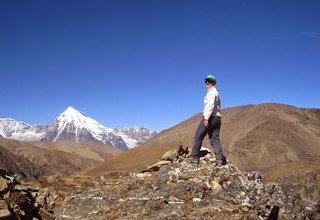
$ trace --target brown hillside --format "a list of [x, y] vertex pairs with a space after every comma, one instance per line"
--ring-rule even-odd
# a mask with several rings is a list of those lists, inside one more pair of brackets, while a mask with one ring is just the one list
[[[221, 139], [226, 156], [230, 160], [242, 170], [264, 170], [277, 165], [286, 163], [304, 161], [312, 161], [320, 159], [320, 109], [308, 109], [279, 104], [262, 104], [258, 105], [250, 105], [224, 109], [222, 111], [222, 118]], [[117, 170], [137, 171], [144, 169], [148, 166], [158, 161], [163, 154], [168, 150], [173, 149], [180, 145], [192, 147], [194, 134], [202, 115], [198, 114], [189, 119], [171, 128], [161, 132], [154, 138], [137, 148], [124, 152], [117, 156], [83, 173], [85, 175], [89, 175], [94, 176], [106, 171]], [[211, 149], [207, 137], [204, 142], [203, 146]]]
[[118, 155], [121, 151], [118, 149], [112, 146], [104, 144], [103, 143], [98, 141], [86, 142], [63, 141], [57, 141], [59, 142], [31, 142], [32, 145], [36, 147], [47, 149], [52, 149], [68, 153], [82, 157], [94, 160], [103, 161], [112, 158], [113, 156]]
[[47, 175], [47, 171], [44, 169], [35, 165], [28, 160], [20, 156], [16, 155], [8, 150], [0, 144], [0, 170], [5, 170], [8, 172], [12, 174], [18, 175], [20, 176], [22, 180], [30, 180], [32, 181], [40, 179], [45, 175]]
[[[71, 175], [81, 170], [89, 168], [100, 163], [106, 159], [109, 159], [118, 154], [120, 151], [110, 146], [105, 145], [99, 142], [80, 142], [80, 143], [68, 141], [56, 142], [24, 142], [13, 140], [5, 139], [1, 138], [0, 141], [0, 145], [5, 148], [13, 154], [20, 158], [24, 158], [31, 162], [37, 169], [45, 169], [47, 174], [59, 174], [63, 176]], [[14, 159], [14, 156], [9, 163], [17, 163], [20, 161]]]
[[315, 201], [320, 201], [320, 188], [319, 184], [320, 180], [320, 160], [315, 162], [299, 162], [286, 164], [282, 164], [271, 168], [265, 171], [264, 174], [267, 180], [280, 183], [280, 184], [285, 185], [299, 193], [305, 197], [311, 199]]

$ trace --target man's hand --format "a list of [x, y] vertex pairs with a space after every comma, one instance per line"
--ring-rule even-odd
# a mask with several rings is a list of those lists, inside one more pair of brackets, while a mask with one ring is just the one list
[[208, 120], [204, 120], [204, 125], [207, 129], [209, 126]]

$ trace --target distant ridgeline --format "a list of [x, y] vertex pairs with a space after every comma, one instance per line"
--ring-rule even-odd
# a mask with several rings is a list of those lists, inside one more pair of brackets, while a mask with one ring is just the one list
[[156, 135], [157, 133], [146, 128], [140, 127], [136, 127], [120, 129], [114, 129], [106, 127], [79, 111], [69, 106], [66, 110], [57, 117], [49, 124], [45, 126], [31, 126], [23, 122], [19, 122], [13, 119], [0, 119], [0, 135], [6, 138], [24, 141], [59, 141], [63, 140], [80, 141], [99, 141], [123, 150], [133, 148], [143, 143]]

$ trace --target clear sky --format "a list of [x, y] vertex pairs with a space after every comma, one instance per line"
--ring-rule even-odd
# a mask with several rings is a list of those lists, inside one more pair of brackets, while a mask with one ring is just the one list
[[136, 125], [159, 131], [170, 127], [202, 111], [203, 107], [203, 98], [205, 94], [204, 79], [207, 74], [213, 74], [217, 77], [223, 108], [249, 104], [272, 102], [288, 104], [300, 107], [320, 108], [320, 0], [45, 0], [0, 0], [0, 118], [11, 118], [31, 124], [46, 125], [69, 106], [76, 108], [109, 128], [122, 128]]

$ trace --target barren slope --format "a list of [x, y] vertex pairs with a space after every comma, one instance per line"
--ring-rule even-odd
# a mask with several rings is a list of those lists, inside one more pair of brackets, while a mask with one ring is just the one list
[[28, 160], [24, 158], [21, 156], [16, 155], [8, 150], [0, 144], [0, 170], [2, 169], [7, 171], [12, 174], [18, 175], [20, 176], [22, 180], [32, 180], [32, 181], [41, 179], [43, 176], [48, 174], [46, 170], [41, 167], [39, 167], [35, 165]]
[[265, 178], [269, 181], [274, 181], [293, 189], [298, 192], [303, 196], [307, 198], [311, 199], [315, 201], [320, 201], [320, 188], [319, 184], [320, 180], [320, 161], [315, 162], [300, 162], [285, 164], [278, 165], [269, 169], [264, 172]]
[[59, 141], [57, 142], [31, 142], [32, 145], [36, 147], [47, 149], [52, 149], [68, 153], [82, 157], [95, 160], [102, 161], [109, 159], [118, 154], [122, 151], [110, 145], [103, 144], [102, 142], [96, 141], [85, 142], [63, 141]]
[[47, 142], [43, 143], [37, 142], [23, 142], [6, 139], [0, 139], [0, 144], [9, 151], [18, 157], [13, 157], [11, 160], [8, 154], [8, 163], [15, 163], [19, 164], [19, 160], [14, 159], [23, 157], [29, 161], [37, 168], [46, 170], [46, 174], [59, 174], [63, 176], [71, 175], [79, 171], [93, 166], [118, 154], [120, 151], [110, 146], [105, 145], [99, 142], [80, 142], [80, 143], [68, 141], [58, 142]]
[[[222, 110], [222, 118], [221, 139], [226, 156], [235, 164], [243, 170], [265, 170], [276, 165], [302, 161], [314, 161], [320, 159], [320, 109], [310, 109], [298, 108], [291, 106], [279, 104], [261, 104], [259, 105], [250, 105], [231, 108]], [[141, 170], [154, 163], [169, 149], [173, 149], [180, 145], [192, 147], [194, 134], [199, 122], [201, 118], [201, 114], [197, 114], [189, 119], [171, 128], [161, 132], [154, 138], [137, 148], [124, 152], [117, 156], [82, 174], [94, 176], [106, 171], [115, 170], [119, 170], [134, 171]], [[203, 146], [210, 148], [207, 137], [204, 142]]]

